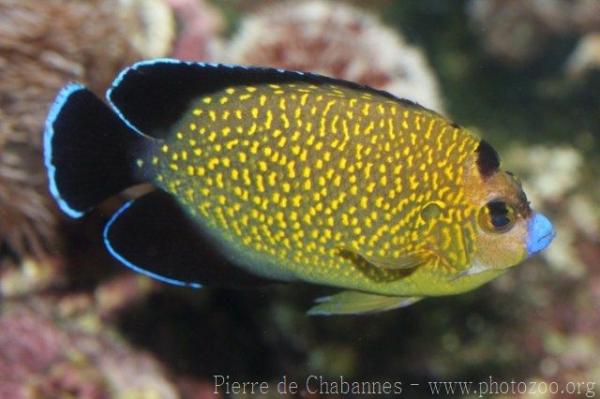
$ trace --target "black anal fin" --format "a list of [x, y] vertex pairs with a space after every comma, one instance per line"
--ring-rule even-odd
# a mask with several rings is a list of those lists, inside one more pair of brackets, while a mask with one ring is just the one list
[[266, 284], [267, 280], [254, 276], [228, 262], [218, 248], [194, 221], [187, 215], [170, 195], [160, 191], [154, 191], [123, 205], [108, 222], [104, 230], [104, 241], [109, 252], [122, 263], [135, 271], [169, 284], [198, 288], [204, 285], [216, 285], [229, 287], [257, 286]]

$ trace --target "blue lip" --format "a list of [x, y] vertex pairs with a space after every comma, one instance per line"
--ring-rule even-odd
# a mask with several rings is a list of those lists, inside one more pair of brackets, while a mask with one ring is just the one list
[[543, 215], [535, 212], [528, 223], [528, 234], [527, 251], [529, 256], [533, 255], [545, 249], [551, 242], [554, 238], [556, 234], [555, 230], [551, 222]]

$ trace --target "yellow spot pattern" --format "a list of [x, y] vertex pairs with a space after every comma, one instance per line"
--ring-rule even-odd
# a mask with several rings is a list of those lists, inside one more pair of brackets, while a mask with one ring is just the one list
[[[472, 212], [463, 202], [461, 181], [466, 158], [475, 151], [479, 140], [430, 111], [386, 97], [328, 83], [320, 85], [304, 83], [230, 87], [199, 99], [191, 107], [189, 112], [173, 130], [173, 134], [144, 160], [139, 160], [138, 167], [154, 167], [156, 184], [175, 195], [188, 212], [225, 241], [256, 261], [315, 282], [343, 282], [346, 286], [366, 287], [395, 280], [396, 272], [362, 267], [355, 262], [340, 255], [340, 251], [349, 248], [362, 254], [396, 258], [429, 250], [430, 236], [446, 256], [444, 261], [434, 261], [431, 267], [450, 270], [454, 267], [467, 264], [470, 238], [459, 225]], [[442, 203], [441, 214], [429, 219], [423, 209], [435, 210]]]

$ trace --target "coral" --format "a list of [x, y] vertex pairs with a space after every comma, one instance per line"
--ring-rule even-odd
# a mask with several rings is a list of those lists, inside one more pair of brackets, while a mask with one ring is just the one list
[[172, 10], [167, 0], [120, 0], [119, 3], [118, 13], [122, 19], [127, 31], [127, 39], [143, 58], [152, 58], [161, 57], [170, 53], [175, 37], [175, 22]]
[[561, 0], [549, 0], [544, 2], [526, 1], [486, 0], [488, 1], [470, 1], [468, 11], [474, 26], [474, 30], [482, 35], [483, 44], [486, 50], [499, 59], [510, 64], [516, 64], [526, 62], [537, 56], [541, 51], [549, 36], [558, 31], [566, 29], [565, 24], [565, 16], [568, 12], [568, 5]]
[[555, 202], [564, 197], [581, 184], [582, 177], [581, 172], [583, 164], [583, 155], [578, 151], [570, 146], [558, 147], [540, 146], [517, 146], [507, 151], [504, 157], [504, 162], [526, 180], [527, 187], [525, 191], [536, 201]]
[[[527, 290], [528, 294], [521, 298], [524, 311], [521, 317], [527, 319], [514, 337], [539, 363], [536, 373], [539, 379], [562, 381], [597, 381], [600, 364], [596, 355], [600, 350], [600, 342], [597, 332], [600, 327], [600, 317], [595, 309], [600, 299], [600, 271], [598, 260], [600, 253], [600, 212], [596, 205], [600, 200], [600, 188], [596, 183], [596, 178], [586, 173], [585, 159], [580, 152], [570, 147], [535, 146], [530, 148], [517, 146], [506, 152], [505, 163], [524, 179], [524, 187], [535, 207], [549, 214], [555, 223], [558, 233], [555, 241], [530, 268], [524, 267], [506, 279], [513, 283], [512, 291]], [[528, 318], [527, 314], [535, 314], [535, 318]]]
[[[436, 380], [476, 381], [497, 380], [581, 382], [579, 397], [591, 397], [600, 393], [592, 381], [600, 381], [600, 266], [600, 193], [593, 140], [597, 130], [595, 85], [577, 85], [577, 97], [560, 92], [560, 98], [542, 101], [548, 94], [547, 70], [534, 63], [530, 72], [512, 68], [480, 68], [480, 53], [461, 39], [468, 37], [466, 16], [445, 2], [374, 2], [368, 6], [401, 18], [403, 29], [433, 53], [446, 80], [449, 107], [463, 123], [479, 126], [496, 144], [506, 140], [502, 165], [521, 177], [532, 206], [551, 217], [559, 232], [551, 247], [482, 289], [454, 297], [429, 299], [406, 309], [364, 317], [310, 318], [303, 313], [313, 298], [331, 292], [327, 289], [291, 284], [246, 291], [170, 288], [129, 272], [110, 277], [120, 266], [103, 251], [98, 234], [109, 211], [60, 228], [70, 258], [46, 255], [59, 244], [53, 203], [48, 200], [40, 152], [42, 121], [57, 90], [66, 80], [82, 80], [100, 94], [122, 66], [137, 58], [157, 56], [166, 49], [171, 25], [137, 21], [159, 21], [164, 8], [153, 0], [0, 0], [0, 257], [0, 398], [80, 397], [85, 398], [215, 397], [212, 374], [229, 374], [232, 380], [259, 379], [275, 384], [283, 374], [301, 383], [311, 374], [360, 380], [403, 380], [408, 397], [430, 397], [425, 382]], [[410, 92], [394, 92], [436, 108], [441, 103], [437, 85], [419, 50], [412, 47], [370, 15], [334, 1], [289, 2], [269, 1], [266, 9], [263, 1], [213, 2], [206, 0], [167, 0], [181, 25], [173, 54], [180, 58], [225, 60], [217, 46], [223, 17], [208, 4], [226, 8], [227, 22], [237, 23], [235, 12], [240, 12], [240, 29], [227, 49], [229, 61], [314, 70], [388, 89], [405, 84]], [[492, 39], [499, 58], [487, 61], [523, 65], [538, 56], [553, 57], [556, 53], [541, 54], [560, 38], [583, 38], [566, 71], [577, 77], [595, 67], [600, 2], [593, 0], [564, 1], [476, 0], [470, 3], [469, 18], [487, 47]], [[548, 133], [548, 127], [567, 132], [559, 145]], [[414, 34], [439, 22], [436, 34]], [[537, 145], [514, 142], [517, 131], [526, 132], [523, 141]], [[479, 105], [486, 102], [493, 113], [483, 114]], [[264, 8], [252, 15], [244, 15], [258, 4]], [[562, 59], [549, 59], [550, 64], [561, 66]], [[527, 121], [516, 129], [512, 119]], [[148, 38], [149, 51], [141, 39]]]
[[223, 42], [219, 35], [223, 30], [226, 25], [220, 12], [204, 0], [167, 0], [172, 7], [179, 21], [180, 29], [171, 55], [176, 58], [190, 60], [214, 60], [219, 61], [223, 50]]
[[297, 70], [312, 71], [353, 81], [389, 91], [397, 96], [407, 98], [438, 111], [443, 111], [442, 101], [436, 78], [420, 49], [407, 44], [399, 34], [388, 28], [367, 12], [339, 2], [317, 0], [305, 2], [291, 2], [265, 7], [253, 15], [243, 19], [239, 30], [232, 39], [228, 52], [230, 61], [237, 63], [274, 66]]
[[35, 292], [64, 283], [64, 265], [59, 257], [46, 257], [42, 260], [31, 257], [25, 257], [17, 264], [8, 260], [4, 260], [0, 272], [0, 298], [18, 297], [23, 296], [31, 292]]
[[53, 205], [49, 201], [45, 191], [46, 179], [41, 164], [40, 150], [23, 142], [12, 141], [13, 137], [6, 137], [16, 130], [9, 126], [10, 116], [2, 114], [0, 109], [0, 118], [4, 123], [0, 122], [0, 135], [4, 142], [0, 142], [0, 243], [5, 240], [15, 252], [21, 254], [30, 254], [35, 257], [40, 258], [51, 249], [55, 242], [53, 233], [57, 223], [51, 211]]
[[[94, 399], [119, 397], [138, 398], [179, 398], [176, 388], [166, 375], [159, 363], [148, 354], [137, 353], [119, 338], [111, 328], [99, 319], [92, 299], [85, 295], [81, 297], [43, 298], [31, 298], [26, 302], [5, 302], [0, 315], [0, 397], [17, 399], [26, 398], [72, 397]], [[76, 306], [68, 303], [74, 301], [80, 305]]]
[[178, 388], [181, 393], [181, 397], [187, 399], [216, 399], [221, 398], [224, 396], [220, 394], [215, 394], [215, 388], [213, 382], [208, 380], [204, 381], [198, 381], [187, 379], [180, 379], [177, 383]]
[[584, 160], [580, 152], [570, 147], [558, 147], [536, 146], [530, 147], [518, 146], [506, 152], [505, 163], [524, 179], [524, 188], [535, 208], [542, 211], [546, 209], [553, 213], [553, 219], [559, 232], [551, 247], [542, 254], [551, 267], [569, 274], [575, 276], [584, 274], [584, 265], [579, 258], [576, 244], [583, 234], [590, 240], [596, 240], [600, 238], [597, 233], [600, 228], [600, 216], [589, 203], [594, 203], [593, 193], [585, 190], [583, 170]]
[[570, 56], [566, 63], [566, 70], [569, 76], [577, 78], [581, 77], [591, 70], [600, 70], [600, 33], [590, 33], [582, 38], [573, 52]]
[[0, 66], [2, 73], [0, 90], [0, 243], [5, 242], [19, 256], [29, 255], [40, 258], [56, 249], [58, 244], [56, 208], [47, 195], [47, 186], [41, 151], [43, 125], [49, 105], [60, 87], [70, 80], [82, 81], [97, 91], [103, 91], [120, 68], [136, 59], [164, 54], [169, 50], [174, 28], [168, 7], [158, 0], [149, 1], [93, 0], [89, 1], [63, 0], [42, 1], [34, 0], [0, 0]]
[[566, 35], [573, 35], [600, 30], [600, 6], [598, 2], [593, 0], [556, 0], [534, 1], [504, 0], [470, 0], [467, 10], [474, 30], [480, 35], [485, 49], [502, 62], [513, 65], [525, 64], [540, 56], [547, 47], [555, 38]]
[[570, 23], [573, 30], [582, 33], [586, 33], [600, 30], [600, 3], [595, 0], [577, 0], [568, 2], [570, 7], [569, 11]]
[[140, 302], [148, 296], [152, 291], [156, 289], [158, 283], [143, 276], [136, 274], [125, 274], [102, 284], [95, 290], [94, 298], [96, 303], [99, 315], [103, 318], [109, 318], [113, 317], [126, 308]]

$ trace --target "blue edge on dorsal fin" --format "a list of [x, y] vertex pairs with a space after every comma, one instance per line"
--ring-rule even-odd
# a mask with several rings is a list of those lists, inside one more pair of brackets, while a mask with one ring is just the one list
[[202, 284], [195, 282], [188, 282], [170, 278], [154, 273], [142, 267], [135, 265], [118, 253], [113, 247], [108, 237], [109, 231], [112, 225], [119, 217], [123, 213], [136, 201], [135, 199], [127, 202], [112, 216], [105, 226], [103, 232], [103, 240], [107, 249], [111, 255], [123, 264], [134, 271], [159, 281], [172, 285], [192, 288], [196, 289], [203, 288]]
[[[130, 72], [135, 71], [143, 67], [164, 64], [190, 66], [207, 67], [217, 69], [224, 68], [228, 70], [232, 70], [236, 69], [250, 71], [252, 70], [265, 72], [270, 71], [276, 71], [282, 74], [286, 73], [295, 74], [299, 77], [304, 76], [305, 72], [288, 71], [283, 69], [279, 69], [260, 67], [255, 67], [231, 64], [211, 63], [207, 63], [195, 61], [186, 61], [169, 58], [156, 58], [137, 62], [126, 68], [121, 71], [112, 82], [111, 87], [107, 90], [105, 95], [108, 102], [115, 113], [133, 130], [142, 135], [146, 136], [135, 124], [129, 120], [118, 106], [113, 99], [113, 95], [124, 81], [126, 77]], [[197, 93], [198, 96], [203, 93]]]
[[410, 100], [399, 98], [387, 92], [356, 83], [308, 72], [292, 71], [278, 68], [184, 61], [166, 58], [160, 58], [137, 62], [119, 73], [106, 93], [106, 98], [115, 112], [134, 130], [139, 133], [159, 138], [173, 126], [187, 109], [193, 100], [229, 86], [269, 83], [304, 82], [317, 85], [326, 84], [334, 84], [372, 93], [419, 109], [426, 109]]
[[[197, 61], [187, 61], [171, 58], [157, 58], [147, 60], [139, 61], [124, 69], [119, 73], [113, 81], [110, 88], [106, 92], [106, 98], [115, 112], [120, 115], [123, 120], [127, 122], [127, 119], [116, 106], [111, 99], [113, 91], [117, 89], [128, 73], [141, 67], [162, 64], [184, 65], [189, 66], [208, 67], [216, 69], [225, 68], [223, 69], [233, 70], [237, 69], [242, 70], [269, 73], [275, 72], [282, 75], [295, 75], [300, 79], [322, 83], [338, 83], [351, 88], [366, 90], [416, 107], [423, 108], [420, 104], [408, 99], [398, 97], [384, 90], [382, 90], [354, 82], [318, 74], [319, 73], [290, 70], [282, 68], [278, 68], [262, 66], [256, 66], [233, 64], [203, 62]], [[135, 126], [130, 127], [139, 132]]]

